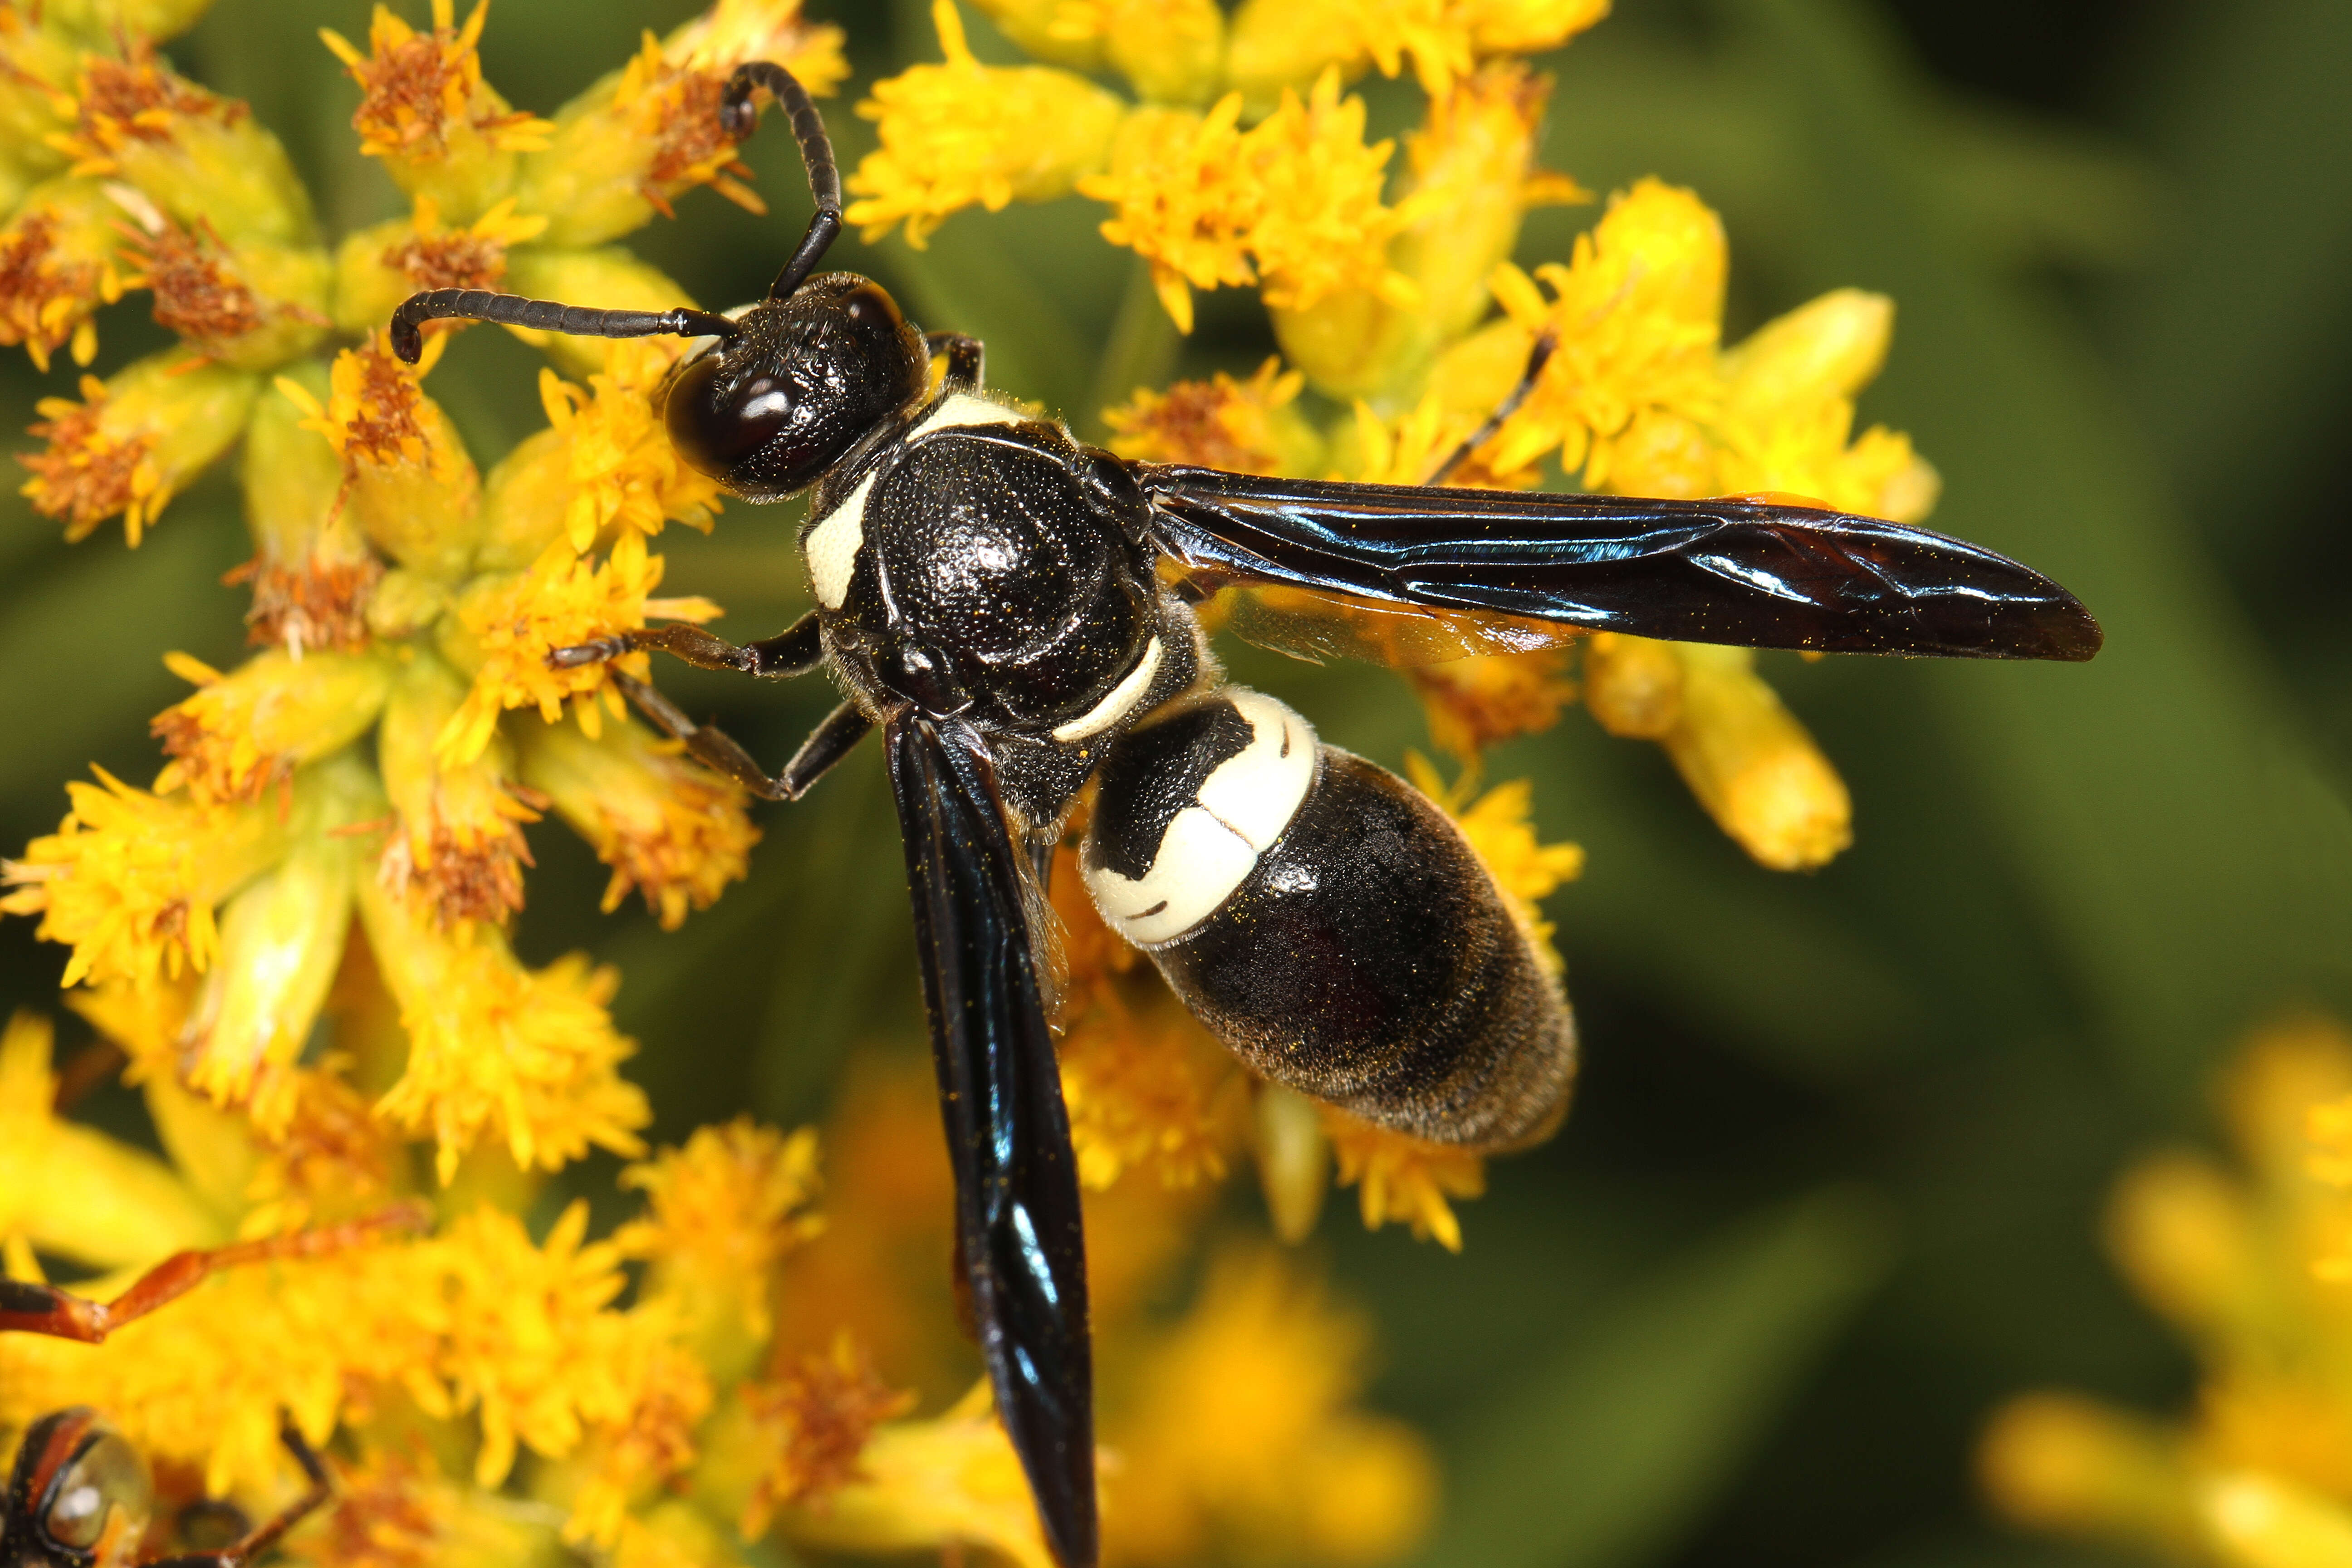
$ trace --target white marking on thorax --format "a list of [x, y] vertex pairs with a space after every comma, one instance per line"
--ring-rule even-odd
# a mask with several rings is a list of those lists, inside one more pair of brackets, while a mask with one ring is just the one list
[[1037, 422], [1033, 415], [982, 395], [958, 392], [943, 399], [939, 405], [908, 434], [910, 440], [940, 430], [965, 426], [1006, 426]]
[[878, 470], [869, 473], [835, 509], [815, 523], [803, 537], [803, 547], [818, 603], [826, 609], [836, 610], [843, 605], [863, 542], [863, 514]]
[[1133, 879], [1103, 867], [1083, 866], [1084, 880], [1105, 921], [1137, 946], [1153, 946], [1186, 935], [1224, 904], [1293, 819], [1313, 784], [1318, 750], [1314, 731], [1301, 716], [1271, 698], [1245, 689], [1229, 688], [1219, 694], [1251, 723], [1251, 743], [1218, 766], [1198, 789], [1196, 802], [1172, 816], [1144, 877]]
[[1054, 740], [1068, 743], [1093, 737], [1125, 718], [1142, 700], [1160, 666], [1163, 650], [1159, 637], [1152, 637], [1135, 668], [1088, 712], [1051, 731]]

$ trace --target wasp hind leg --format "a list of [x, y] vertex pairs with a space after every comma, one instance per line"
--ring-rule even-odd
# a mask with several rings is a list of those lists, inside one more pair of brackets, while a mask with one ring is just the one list
[[275, 1546], [286, 1533], [332, 1496], [332, 1482], [322, 1460], [289, 1418], [281, 1415], [280, 1440], [304, 1472], [309, 1484], [305, 1492], [283, 1510], [229, 1546], [216, 1551], [183, 1553], [145, 1561], [138, 1568], [244, 1568]]

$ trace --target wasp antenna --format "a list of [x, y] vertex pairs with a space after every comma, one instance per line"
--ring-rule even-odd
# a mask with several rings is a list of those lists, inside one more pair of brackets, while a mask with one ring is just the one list
[[731, 340], [741, 329], [725, 316], [683, 307], [659, 312], [587, 308], [478, 289], [441, 289], [416, 293], [397, 308], [389, 323], [393, 351], [404, 363], [417, 363], [422, 353], [421, 322], [444, 319], [475, 320], [573, 335], [620, 338], [672, 334], [688, 337], [714, 336]]
[[803, 238], [769, 290], [769, 299], [782, 299], [793, 292], [827, 249], [842, 226], [842, 190], [837, 163], [819, 110], [805, 88], [785, 68], [769, 61], [751, 61], [736, 68], [726, 88], [719, 111], [722, 129], [740, 142], [756, 127], [759, 111], [754, 91], [763, 87], [786, 110], [800, 149], [817, 209]]

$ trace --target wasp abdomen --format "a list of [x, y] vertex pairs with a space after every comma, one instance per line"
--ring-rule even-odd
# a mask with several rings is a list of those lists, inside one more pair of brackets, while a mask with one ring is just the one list
[[1563, 1111], [1574, 1065], [1573, 1030], [1564, 1001], [1463, 836], [1435, 806], [1388, 771], [1318, 742], [1303, 718], [1261, 693], [1229, 688], [1117, 741], [1107, 762], [1080, 864], [1106, 922], [1147, 952], [1195, 1016], [1257, 1072], [1369, 1120], [1440, 1142], [1485, 1148], [1512, 1145], [1548, 1132]]

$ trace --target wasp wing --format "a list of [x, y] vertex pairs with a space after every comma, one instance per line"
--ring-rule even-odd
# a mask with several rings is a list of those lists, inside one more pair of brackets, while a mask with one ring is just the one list
[[1001, 1419], [1028, 1475], [1049, 1546], [1063, 1568], [1092, 1568], [1097, 1555], [1089, 1332], [1078, 1181], [1055, 1058], [1033, 961], [1018, 864], [986, 747], [966, 724], [906, 713], [887, 725], [887, 763], [899, 815], [943, 1113], [956, 1189], [958, 1258]]
[[1268, 478], [1184, 466], [1135, 464], [1134, 475], [1152, 504], [1150, 529], [1157, 545], [1196, 579], [1276, 584], [1443, 609], [1493, 612], [1662, 638], [1769, 647], [1988, 658], [2088, 659], [2103, 635], [2081, 603], [2059, 584], [1993, 552], [1926, 531], [1768, 498], [1675, 500], [1451, 488], [1383, 486]]

